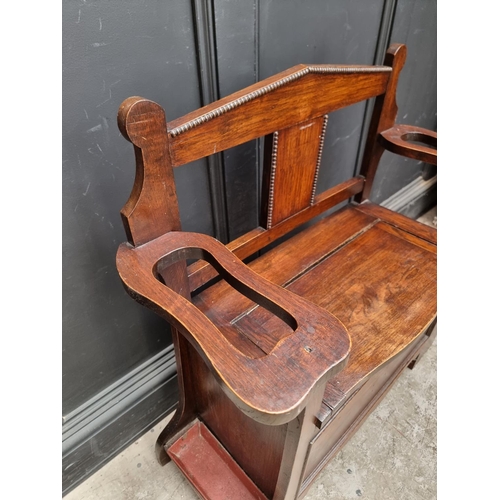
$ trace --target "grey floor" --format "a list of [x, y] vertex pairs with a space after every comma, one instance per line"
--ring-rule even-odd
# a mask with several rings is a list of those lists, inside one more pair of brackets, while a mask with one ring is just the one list
[[[436, 375], [437, 345], [435, 341], [413, 370], [405, 370], [386, 397], [346, 445], [321, 472], [309, 490], [306, 500], [321, 499], [345, 500], [350, 499], [383, 500], [436, 500], [436, 456], [437, 452], [436, 421], [437, 382]], [[135, 500], [144, 499], [167, 500], [194, 500], [199, 499], [189, 484], [172, 462], [163, 467], [159, 466], [155, 459], [154, 444], [158, 434], [170, 417], [168, 417], [82, 484], [66, 496], [64, 500]], [[419, 220], [430, 225], [437, 225], [436, 211], [432, 210]]]

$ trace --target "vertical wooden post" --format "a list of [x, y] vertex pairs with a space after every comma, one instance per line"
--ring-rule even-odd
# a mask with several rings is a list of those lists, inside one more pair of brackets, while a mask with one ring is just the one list
[[387, 85], [386, 92], [376, 98], [375, 104], [371, 120], [360, 172], [366, 179], [363, 191], [354, 198], [359, 203], [369, 198], [376, 172], [381, 156], [385, 150], [378, 140], [380, 132], [389, 129], [394, 125], [397, 113], [396, 92], [399, 75], [405, 63], [407, 51], [406, 46], [402, 44], [391, 44], [386, 54], [384, 61], [384, 65], [392, 67], [392, 72]]
[[315, 423], [315, 416], [318, 412], [320, 408], [324, 394], [327, 380], [323, 380], [318, 382], [313, 391], [309, 397], [309, 402], [299, 416], [287, 424], [287, 432], [284, 450], [282, 460], [275, 492], [273, 496], [273, 500], [295, 500], [299, 493], [303, 478], [305, 464], [310, 442], [317, 430]]

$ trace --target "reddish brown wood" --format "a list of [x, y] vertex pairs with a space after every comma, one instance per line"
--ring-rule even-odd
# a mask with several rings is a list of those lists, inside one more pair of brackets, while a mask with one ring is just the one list
[[[345, 324], [352, 336], [351, 359], [347, 366], [337, 378], [339, 383], [338, 388], [347, 394], [359, 384], [361, 380], [405, 347], [423, 331], [435, 313], [436, 295], [436, 256], [382, 230], [378, 224], [356, 238], [291, 284], [287, 288], [297, 294], [304, 297], [336, 315]], [[251, 313], [256, 321], [266, 322], [268, 331], [274, 333], [275, 322], [260, 308]], [[260, 345], [265, 351], [278, 340], [274, 336], [260, 339]], [[377, 261], [369, 257], [378, 254]]]
[[[437, 133], [416, 126], [402, 125], [394, 125], [394, 126], [380, 133], [379, 141], [385, 149], [394, 153], [407, 157], [435, 165], [437, 165]], [[414, 144], [416, 142], [425, 144]]]
[[[349, 207], [327, 217], [316, 224], [299, 233], [278, 247], [273, 249], [257, 260], [250, 263], [249, 267], [262, 276], [281, 286], [285, 286], [292, 282], [298, 276], [305, 274], [320, 263], [327, 256], [343, 246], [377, 222], [374, 218], [359, 212]], [[225, 325], [227, 329], [236, 330], [237, 324], [245, 319], [255, 306], [254, 302], [236, 293], [227, 283], [219, 282], [193, 298], [193, 303], [218, 325]], [[265, 342], [266, 335], [261, 332], [259, 336], [253, 336], [250, 329], [245, 335], [247, 339], [252, 337], [254, 342], [265, 352], [269, 352]], [[280, 333], [285, 333], [283, 322], [276, 322], [275, 326]], [[313, 240], [315, 245], [310, 245]]]
[[286, 438], [286, 424], [280, 426], [263, 424], [252, 419], [239, 410], [225, 394], [217, 380], [211, 374], [205, 364], [198, 366], [197, 379], [204, 381], [199, 387], [196, 397], [200, 418], [215, 435], [222, 444], [252, 480], [267, 497], [272, 498], [276, 487]]
[[298, 417], [287, 424], [287, 431], [284, 451], [278, 479], [273, 497], [275, 499], [291, 500], [296, 499], [301, 486], [304, 474], [304, 468], [311, 440], [317, 432], [317, 428], [315, 424], [315, 416], [320, 408], [326, 380], [317, 385], [309, 403]]
[[[337, 377], [341, 383], [339, 387], [346, 395], [368, 374], [403, 349], [419, 335], [435, 314], [436, 292], [436, 248], [404, 231], [394, 230], [382, 221], [373, 225], [367, 219], [350, 227], [349, 216], [357, 211], [351, 208], [322, 221], [321, 233], [315, 227], [309, 228], [249, 265], [262, 276], [284, 285], [293, 292], [310, 300], [340, 318], [350, 332], [354, 332], [351, 351], [355, 357]], [[259, 348], [268, 353], [287, 332], [282, 323], [261, 307], [253, 308], [253, 304], [233, 292], [222, 282], [196, 296], [195, 301], [215, 323], [238, 326], [244, 320], [246, 334]], [[337, 236], [342, 244], [333, 254], [327, 244], [329, 236], [335, 234], [336, 228], [346, 228]], [[312, 247], [311, 242], [322, 234], [324, 239]], [[405, 315], [398, 315], [397, 311], [405, 311]], [[371, 259], [371, 255], [377, 255], [377, 260]], [[253, 328], [252, 325], [260, 325], [260, 329]], [[331, 248], [337, 248], [334, 240]]]
[[428, 251], [435, 254], [437, 253], [437, 249], [435, 244], [429, 242], [409, 232], [400, 229], [392, 225], [384, 223], [380, 223], [377, 227], [388, 233], [392, 234]]
[[[180, 230], [180, 218], [167, 136], [165, 113], [159, 105], [151, 101], [138, 97], [130, 97], [123, 102], [118, 112], [118, 126], [124, 137], [134, 144], [136, 163], [136, 175], [131, 194], [121, 212], [122, 219], [128, 240], [133, 245], [141, 245], [169, 231]], [[193, 400], [185, 395], [192, 394], [194, 389], [189, 358], [190, 347], [185, 339], [172, 327], [171, 331], [176, 357], [180, 399], [178, 409], [168, 425], [159, 436], [156, 448], [157, 457], [161, 463], [166, 463], [168, 459], [163, 446], [195, 417]], [[162, 276], [163, 281], [173, 290], [184, 297], [190, 297], [185, 262], [178, 262]]]
[[203, 362], [189, 343], [187, 339], [180, 334], [175, 328], [171, 328], [172, 338], [176, 359], [178, 384], [179, 390], [179, 403], [174, 415], [167, 425], [160, 433], [155, 444], [155, 451], [157, 459], [162, 466], [169, 462], [169, 458], [166, 452], [166, 447], [178, 437], [193, 421], [196, 415], [196, 400], [194, 396], [196, 392], [196, 388], [199, 382], [193, 374], [197, 366]]
[[348, 397], [344, 397], [332, 414], [328, 423], [321, 432], [317, 434], [311, 442], [309, 453], [305, 467], [302, 485], [298, 498], [303, 498], [314, 480], [331, 458], [337, 454], [381, 401], [387, 392], [388, 392], [408, 363], [426, 341], [426, 337], [424, 333], [409, 346], [376, 372], [362, 387]]
[[134, 144], [136, 159], [136, 176], [131, 195], [121, 212], [122, 218], [129, 242], [134, 245], [140, 245], [157, 237], [169, 231], [180, 230], [180, 218], [173, 174], [170, 157], [165, 114], [161, 106], [151, 101], [138, 97], [130, 97], [124, 101], [120, 107], [118, 115], [118, 125], [125, 138]]
[[435, 132], [418, 127], [403, 125], [394, 125], [398, 109], [396, 101], [396, 94], [398, 79], [406, 58], [406, 47], [401, 44], [392, 44], [386, 54], [384, 65], [392, 67], [392, 72], [385, 93], [380, 95], [376, 99], [364, 152], [360, 173], [367, 179], [362, 193], [358, 194], [355, 199], [358, 203], [369, 199], [377, 168], [382, 155], [385, 150], [408, 157], [433, 164], [437, 164], [437, 151], [424, 145], [413, 144], [407, 141], [418, 141], [436, 147], [437, 141], [437, 136]]
[[[355, 177], [329, 189], [315, 197], [315, 202], [310, 206], [291, 216], [268, 230], [259, 227], [228, 244], [227, 248], [241, 259], [248, 257], [311, 219], [360, 192], [363, 186], [364, 179]], [[206, 262], [198, 262], [188, 267], [190, 287], [192, 291], [200, 287], [217, 274]]]
[[391, 225], [401, 229], [435, 245], [437, 244], [437, 230], [434, 228], [410, 219], [402, 215], [375, 204], [367, 202], [356, 206], [356, 210], [360, 211], [368, 215], [378, 218]]
[[229, 454], [209, 431], [204, 424], [198, 421], [180, 438], [169, 448], [168, 454], [182, 471], [203, 499], [209, 500], [211, 499], [266, 500], [266, 496], [260, 491]]
[[[436, 134], [419, 128], [395, 125], [397, 81], [407, 52], [403, 45], [391, 45], [383, 67], [298, 66], [167, 124], [161, 106], [136, 96], [125, 101], [119, 111], [119, 126], [124, 136], [134, 144], [137, 172], [132, 194], [121, 212], [129, 241], [118, 250], [117, 264], [121, 279], [132, 296], [168, 320], [173, 328], [181, 397], [178, 411], [158, 440], [157, 449], [161, 464], [167, 461], [166, 449], [198, 421], [203, 422], [266, 497], [276, 500], [299, 498], [326, 461], [339, 449], [384, 394], [406, 365], [420, 356], [432, 340], [426, 334], [436, 317], [436, 231], [367, 201], [383, 149], [427, 162], [438, 155], [425, 146], [409, 144], [414, 141], [432, 145]], [[208, 236], [181, 232], [172, 168], [266, 135], [261, 226], [225, 246]], [[377, 96], [360, 175], [316, 196], [315, 192], [326, 123], [325, 113]], [[362, 204], [351, 205], [305, 228], [246, 266], [239, 259], [248, 257], [337, 204], [355, 195]], [[222, 278], [191, 299], [191, 293], [220, 273]], [[189, 281], [185, 263], [188, 258], [201, 259], [189, 267]], [[189, 468], [198, 459], [192, 455], [185, 465]], [[203, 493], [212, 499], [216, 493]]]
[[392, 67], [392, 71], [387, 86], [385, 93], [377, 97], [374, 108], [371, 120], [363, 157], [360, 174], [366, 177], [366, 182], [362, 193], [356, 196], [356, 201], [361, 202], [369, 198], [379, 161], [384, 151], [383, 146], [378, 142], [379, 133], [390, 128], [394, 125], [397, 113], [396, 94], [399, 75], [404, 65], [407, 51], [405, 46], [401, 44], [391, 44], [386, 54], [383, 64]]
[[175, 120], [169, 123], [168, 127], [172, 154], [172, 166], [178, 166], [235, 146], [256, 138], [264, 136], [341, 108], [376, 96], [384, 92], [391, 71], [389, 67], [377, 66], [344, 66], [322, 65], [313, 66], [299, 65], [294, 67]]
[[[200, 260], [188, 266], [188, 274], [190, 287], [191, 291], [195, 291], [217, 275], [217, 273], [213, 267], [208, 263], [202, 260]], [[246, 249], [248, 249], [262, 233], [267, 232], [263, 227], [258, 227], [227, 244], [226, 247], [241, 259], [245, 258], [255, 252], [247, 253]]]

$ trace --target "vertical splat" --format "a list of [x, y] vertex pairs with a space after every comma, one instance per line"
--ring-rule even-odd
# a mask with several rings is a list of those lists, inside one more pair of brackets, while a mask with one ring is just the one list
[[298, 212], [310, 206], [314, 200], [327, 120], [327, 115], [311, 119], [288, 128], [278, 131], [271, 135], [266, 137], [264, 170], [263, 177], [263, 202], [261, 216], [261, 225], [268, 229]]
[[121, 211], [122, 219], [129, 243], [135, 246], [142, 245], [169, 231], [181, 229], [180, 218], [174, 178], [170, 155], [165, 114], [163, 108], [155, 102], [138, 97], [130, 97], [123, 102], [119, 110], [118, 119], [118, 125], [123, 136], [133, 144], [136, 158], [136, 175], [134, 185], [130, 197]]

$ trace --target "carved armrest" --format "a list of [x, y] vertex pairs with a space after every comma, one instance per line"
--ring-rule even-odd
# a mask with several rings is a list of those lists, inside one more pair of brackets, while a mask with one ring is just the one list
[[[245, 414], [262, 423], [277, 425], [290, 421], [298, 415], [306, 405], [309, 393], [317, 383], [325, 381], [343, 368], [346, 364], [351, 342], [344, 325], [327, 311], [292, 293], [266, 280], [251, 270], [220, 242], [206, 235], [182, 232], [170, 232], [138, 247], [125, 243], [119, 247], [117, 255], [117, 268], [126, 289], [131, 296], [166, 319], [195, 347], [219, 382], [227, 395]], [[282, 339], [269, 354], [259, 358], [252, 358], [244, 354], [231, 344], [208, 318], [189, 301], [160, 282], [159, 273], [174, 262], [190, 258], [201, 258], [213, 265], [223, 278], [241, 293], [278, 316], [294, 330], [292, 334]]]
[[[435, 165], [437, 165], [437, 136], [436, 132], [415, 126], [405, 125], [396, 125], [380, 133], [379, 141], [385, 149], [394, 153]], [[416, 141], [423, 144], [417, 144], [409, 141]]]

